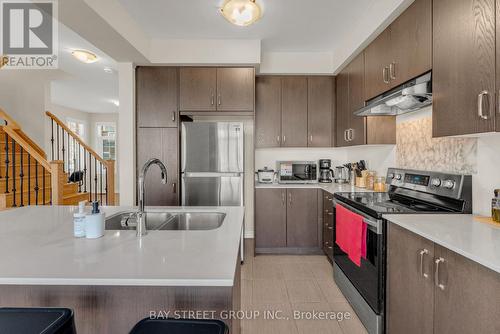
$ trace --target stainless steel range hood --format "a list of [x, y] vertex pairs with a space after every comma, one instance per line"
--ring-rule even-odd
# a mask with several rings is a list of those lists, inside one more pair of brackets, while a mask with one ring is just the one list
[[367, 100], [366, 106], [353, 113], [357, 116], [377, 116], [398, 115], [410, 112], [415, 111], [431, 104], [432, 104], [432, 79], [431, 72], [429, 72], [415, 79], [409, 81], [387, 92], [368, 101]]

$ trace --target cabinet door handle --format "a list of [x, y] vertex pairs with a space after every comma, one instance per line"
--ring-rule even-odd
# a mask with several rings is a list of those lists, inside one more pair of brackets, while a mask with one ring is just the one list
[[332, 216], [333, 216], [333, 213], [331, 212], [327, 212], [327, 215]]
[[286, 137], [287, 136], [283, 135], [283, 143], [287, 142], [286, 141]]
[[212, 92], [211, 99], [211, 105], [214, 105], [215, 101], [214, 100], [215, 98], [213, 93]]
[[385, 66], [387, 67], [384, 67], [382, 72], [383, 78], [383, 82], [387, 84], [391, 83], [390, 82], [388, 73], [389, 71], [389, 67]]
[[440, 284], [439, 273], [440, 263], [444, 263], [445, 261], [445, 259], [441, 257], [435, 260], [435, 285], [442, 290], [446, 289], [445, 288], [445, 285], [441, 283]]
[[280, 136], [277, 136], [277, 142], [280, 143]]
[[176, 118], [176, 112], [174, 111], [172, 111], [172, 122], [175, 122]]
[[310, 135], [310, 141], [312, 144], [313, 140], [313, 135]]
[[282, 191], [282, 204], [285, 205], [285, 193], [286, 192]]
[[390, 78], [391, 80], [395, 80], [396, 78], [396, 63], [394, 62], [393, 61], [390, 65], [389, 70]]
[[347, 134], [348, 130], [345, 130], [344, 133], [344, 138], [345, 142], [348, 142]]
[[176, 193], [176, 183], [173, 183], [172, 186], [173, 193]]
[[488, 96], [489, 94], [489, 92], [485, 90], [478, 94], [478, 115], [481, 119], [486, 120], [488, 120], [490, 115], [484, 115], [483, 108], [483, 104], [484, 96]]
[[326, 227], [330, 230], [333, 230], [333, 227], [331, 226]]
[[289, 199], [289, 204], [291, 207], [292, 203], [292, 195], [289, 191], [288, 195]]
[[419, 252], [420, 258], [420, 275], [427, 279], [429, 276], [428, 274], [424, 272], [424, 259], [425, 255], [428, 255], [429, 251], [426, 249], [424, 249]]
[[221, 103], [221, 94], [218, 94], [218, 104], [220, 107]]

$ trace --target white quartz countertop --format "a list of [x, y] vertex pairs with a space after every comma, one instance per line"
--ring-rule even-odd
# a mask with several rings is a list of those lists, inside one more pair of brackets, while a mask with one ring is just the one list
[[[244, 207], [149, 208], [145, 211], [200, 212], [222, 212], [227, 215], [220, 228], [212, 230], [196, 231], [148, 231], [147, 235], [141, 238], [135, 237], [135, 230], [105, 231], [105, 235], [98, 239], [74, 238], [72, 216], [77, 207], [65, 206], [31, 206], [0, 212], [0, 284], [33, 285], [111, 285], [134, 286], [232, 286], [234, 277], [243, 225]], [[137, 210], [131, 207], [101, 207], [107, 217], [122, 211]]]
[[500, 227], [489, 224], [476, 221], [473, 215], [445, 214], [440, 214], [427, 215], [423, 214], [401, 215], [391, 215], [384, 215], [387, 220], [423, 237], [493, 270], [500, 273]]
[[326, 183], [301, 184], [288, 184], [272, 183], [268, 184], [255, 182], [255, 188], [267, 188], [271, 189], [276, 188], [304, 188], [321, 189], [332, 194], [340, 192], [372, 192], [371, 190], [367, 190], [364, 188], [359, 188], [348, 184]]

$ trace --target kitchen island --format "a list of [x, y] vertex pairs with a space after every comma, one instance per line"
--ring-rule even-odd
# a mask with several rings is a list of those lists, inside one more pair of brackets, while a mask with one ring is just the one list
[[[75, 322], [79, 333], [127, 333], [139, 319], [155, 314], [164, 316], [170, 311], [169, 316], [223, 318], [228, 310], [238, 310], [240, 306], [240, 272], [238, 255], [243, 224], [244, 209], [240, 207], [182, 208], [149, 208], [145, 211], [198, 212], [220, 212], [226, 215], [221, 226], [214, 230], [182, 231], [167, 230], [149, 231], [143, 238], [137, 238], [134, 230], [107, 230], [102, 238], [97, 239], [73, 238], [72, 216], [77, 208], [65, 206], [22, 207], [0, 213], [0, 303], [0, 307], [29, 307], [67, 307], [75, 310]], [[108, 218], [120, 212], [135, 210], [130, 207], [103, 207], [102, 210]], [[229, 325], [233, 333], [239, 333], [239, 323], [236, 319], [223, 320]], [[204, 314], [187, 312], [189, 311], [209, 311]]]

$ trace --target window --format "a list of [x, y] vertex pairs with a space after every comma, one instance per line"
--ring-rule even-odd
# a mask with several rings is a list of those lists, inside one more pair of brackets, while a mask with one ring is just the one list
[[70, 129], [71, 130], [76, 134], [77, 134], [80, 139], [83, 139], [84, 135], [85, 129], [84, 123], [80, 121], [71, 119], [68, 119], [67, 124]]
[[[71, 171], [75, 171], [82, 168], [81, 163], [82, 158], [83, 154], [82, 148], [78, 145], [77, 141], [71, 139], [69, 143], [67, 143], [68, 149], [69, 159], [65, 162], [67, 170]], [[74, 119], [68, 118], [67, 123], [68, 128], [74, 133], [83, 141], [85, 133], [85, 125], [82, 121]], [[80, 152], [77, 151], [80, 147]]]
[[96, 128], [97, 126], [97, 133], [99, 149], [101, 156], [106, 160], [116, 160], [116, 127], [115, 123], [97, 123]]

